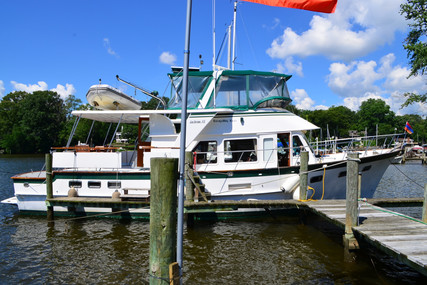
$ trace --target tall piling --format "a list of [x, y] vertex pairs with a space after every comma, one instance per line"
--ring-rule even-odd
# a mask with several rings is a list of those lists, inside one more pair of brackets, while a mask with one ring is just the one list
[[177, 217], [177, 191], [178, 169], [178, 159], [174, 158], [151, 158], [151, 179], [150, 202], [150, 246], [149, 269], [150, 284], [166, 284], [170, 283], [169, 272], [169, 265], [176, 261]]
[[[52, 170], [52, 154], [49, 153], [45, 155], [46, 171], [46, 199], [50, 199], [53, 198], [53, 182], [52, 175], [53, 177]], [[53, 221], [54, 219], [54, 208], [48, 204], [47, 209], [47, 217], [48, 221]]]
[[423, 204], [422, 217], [422, 221], [425, 223], [427, 223], [427, 183], [425, 183], [424, 186], [424, 199]]
[[186, 152], [185, 155], [185, 164], [186, 182], [186, 186], [185, 184], [186, 192], [186, 200], [189, 201], [194, 201], [194, 186], [191, 179], [194, 174], [193, 168], [194, 164], [194, 160], [193, 153], [191, 152]]
[[360, 159], [359, 161], [359, 154], [353, 152], [347, 154], [347, 167], [346, 190], [346, 218], [345, 227], [344, 244], [347, 250], [351, 250], [359, 248], [357, 241], [354, 236], [352, 228], [358, 225], [358, 214], [359, 178], [358, 176]]
[[308, 153], [307, 151], [302, 151], [300, 157], [300, 200], [307, 200], [307, 196], [308, 176], [308, 172], [307, 174], [308, 168], [308, 162], [309, 158]]

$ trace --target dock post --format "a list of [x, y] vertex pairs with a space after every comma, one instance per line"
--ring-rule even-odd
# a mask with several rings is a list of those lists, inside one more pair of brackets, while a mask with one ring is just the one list
[[178, 169], [178, 159], [174, 158], [151, 158], [151, 180], [150, 203], [150, 245], [149, 268], [149, 284], [161, 284], [170, 283], [169, 276], [169, 265], [176, 261], [177, 217], [177, 191]]
[[[185, 185], [186, 193], [185, 197], [186, 201], [194, 202], [194, 189], [195, 187], [192, 181], [193, 181], [194, 172], [193, 168], [194, 164], [194, 157], [192, 152], [186, 152], [185, 155], [185, 165], [186, 181]], [[189, 213], [188, 215], [187, 213], [185, 218], [187, 223], [188, 228], [189, 227], [193, 227], [194, 225], [194, 214]]]
[[424, 199], [423, 206], [422, 217], [422, 221], [425, 223], [427, 223], [427, 183], [425, 183], [424, 188]]
[[193, 176], [194, 173], [193, 168], [194, 162], [193, 153], [191, 152], [186, 152], [185, 155], [185, 172], [187, 176], [186, 183], [185, 188], [186, 186], [186, 200], [189, 201], [194, 201], [194, 186], [191, 179], [190, 180], [190, 176]]
[[[53, 194], [52, 173], [52, 154], [48, 153], [45, 155], [46, 171], [46, 199], [50, 199], [53, 198]], [[48, 201], [47, 210], [47, 217], [48, 221], [53, 221], [54, 219], [54, 212], [53, 205], [52, 207]]]
[[358, 180], [359, 164], [360, 162], [358, 153], [350, 152], [347, 156], [347, 168], [346, 191], [346, 219], [345, 226], [344, 245], [346, 249], [351, 250], [358, 249], [359, 247], [358, 243], [353, 234], [352, 227], [357, 226], [358, 224]]
[[308, 172], [307, 174], [308, 168], [308, 162], [309, 158], [308, 153], [307, 151], [302, 151], [300, 155], [300, 200], [307, 200], [307, 194], [308, 176]]

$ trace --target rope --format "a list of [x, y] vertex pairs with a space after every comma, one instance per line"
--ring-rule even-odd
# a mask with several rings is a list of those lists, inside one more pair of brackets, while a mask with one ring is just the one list
[[320, 200], [324, 200], [323, 199], [325, 191], [325, 182], [326, 168], [324, 168], [322, 183], [322, 196]]
[[131, 212], [132, 210], [145, 209], [149, 209], [149, 206], [145, 206], [147, 207], [144, 207], [128, 209], [117, 211], [106, 213], [97, 214], [91, 215], [86, 216], [78, 217], [63, 219], [55, 220], [55, 222], [65, 222], [82, 219], [92, 218], [96, 217], [107, 216], [112, 214], [116, 214], [124, 212]]
[[423, 189], [425, 188], [423, 186], [419, 184], [415, 181], [409, 177], [403, 172], [394, 164], [391, 164], [395, 167], [396, 167], [397, 170], [402, 174], [409, 180], [415, 184]]
[[169, 284], [175, 279], [171, 279], [167, 277], [168, 278], [155, 276], [149, 273], [148, 276], [151, 278], [153, 278], [167, 282]]
[[316, 199], [312, 199], [312, 197], [313, 197], [315, 193], [315, 189], [309, 186], [307, 186], [308, 189], [313, 191], [313, 192], [310, 198], [309, 199], [303, 200], [299, 199], [298, 201], [302, 202], [317, 201]]
[[364, 204], [374, 209], [383, 212], [391, 214], [405, 218], [419, 223], [427, 225], [427, 223], [424, 222], [415, 218], [410, 217], [403, 214], [398, 213], [391, 211], [378, 207], [376, 207], [368, 203], [366, 198], [362, 198], [361, 200], [360, 198], [357, 200], [364, 202], [366, 203]]

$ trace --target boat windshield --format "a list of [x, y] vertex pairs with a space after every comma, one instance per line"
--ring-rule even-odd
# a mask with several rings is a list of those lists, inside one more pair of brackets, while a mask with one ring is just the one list
[[[212, 72], [190, 72], [188, 79], [188, 87], [187, 108], [191, 109], [197, 107], [202, 96], [208, 84], [212, 78]], [[181, 74], [174, 75], [170, 74], [172, 84], [171, 93], [172, 91], [171, 98], [168, 105], [168, 109], [180, 109], [182, 105], [182, 81], [183, 77], [181, 72]]]
[[286, 83], [286, 78], [278, 76], [264, 75], [248, 74], [240, 75], [228, 74], [224, 72], [218, 80], [215, 99], [211, 98], [207, 107], [214, 107], [219, 108], [223, 107], [239, 109], [255, 109], [261, 107], [285, 107], [291, 102]]
[[[202, 106], [206, 106], [205, 108], [227, 108], [244, 110], [271, 107], [285, 108], [291, 101], [286, 82], [292, 76], [268, 72], [244, 71], [233, 71], [228, 70], [221, 72], [216, 82], [215, 88], [209, 86], [213, 81], [213, 72], [189, 72], [187, 108], [203, 108]], [[172, 109], [181, 108], [182, 102], [181, 98], [182, 86], [182, 78], [181, 74], [169, 74], [172, 81], [172, 95], [168, 108]]]

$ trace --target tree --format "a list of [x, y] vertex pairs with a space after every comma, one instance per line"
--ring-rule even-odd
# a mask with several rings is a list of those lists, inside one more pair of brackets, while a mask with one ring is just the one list
[[30, 94], [25, 92], [14, 92], [5, 96], [0, 103], [0, 121], [2, 124], [1, 129], [2, 135], [0, 139], [0, 145], [9, 153], [35, 153], [48, 152], [51, 146], [57, 141], [58, 135], [65, 121], [66, 112], [64, 106], [63, 101], [56, 92], [48, 91], [36, 91]]
[[[407, 55], [410, 60], [411, 70], [409, 77], [418, 75], [422, 76], [425, 74], [427, 66], [427, 45], [425, 41], [427, 29], [427, 0], [408, 0], [406, 4], [401, 4], [401, 9], [400, 13], [405, 16], [406, 20], [410, 21], [409, 26], [411, 30], [406, 38], [404, 47], [408, 53]], [[405, 93], [406, 101], [402, 106], [402, 108], [416, 102], [426, 103], [427, 98], [427, 94]]]
[[362, 103], [357, 113], [358, 121], [358, 129], [361, 130], [367, 129], [369, 135], [374, 135], [376, 132], [376, 125], [378, 125], [378, 132], [381, 134], [389, 134], [394, 132], [395, 120], [395, 113], [389, 109], [391, 108], [383, 100], [379, 99], [369, 99]]

